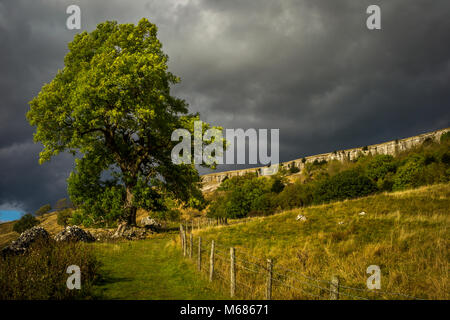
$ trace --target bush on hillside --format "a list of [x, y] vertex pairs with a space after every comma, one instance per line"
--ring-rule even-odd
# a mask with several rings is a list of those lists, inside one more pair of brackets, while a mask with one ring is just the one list
[[421, 155], [413, 155], [409, 157], [404, 162], [404, 164], [400, 166], [394, 178], [393, 190], [402, 190], [408, 188], [413, 188], [418, 186], [421, 184], [420, 181], [424, 166], [424, 157]]
[[302, 184], [299, 180], [293, 184], [287, 185], [281, 193], [277, 195], [276, 200], [276, 207], [279, 207], [284, 210], [296, 208], [305, 206], [309, 205], [313, 202], [314, 194], [314, 186], [311, 184]]
[[377, 181], [385, 178], [388, 173], [395, 173], [397, 166], [395, 159], [389, 155], [377, 155], [370, 158], [366, 164], [366, 169], [365, 171], [368, 177], [376, 182]]
[[447, 131], [447, 132], [441, 135], [440, 139], [440, 143], [445, 143], [450, 142], [450, 131]]
[[250, 174], [246, 174], [248, 175], [233, 177], [222, 183], [218, 190], [219, 195], [214, 199], [213, 199], [207, 214], [211, 217], [228, 218], [242, 218], [247, 216], [249, 212], [267, 210], [268, 206], [270, 203], [270, 197], [265, 195], [271, 192], [272, 185], [273, 185], [272, 181], [264, 177], [256, 177], [256, 175]]
[[341, 200], [366, 196], [376, 192], [377, 191], [377, 187], [374, 182], [358, 170], [353, 169], [344, 171], [333, 176], [322, 180], [317, 185], [314, 192], [314, 202], [318, 203]]
[[273, 182], [271, 188], [271, 192], [278, 194], [278, 193], [282, 192], [285, 186], [285, 184], [283, 182], [281, 177], [277, 177], [273, 179]]
[[71, 209], [65, 209], [57, 212], [57, 224], [65, 227], [69, 225], [72, 217], [73, 210]]
[[292, 174], [294, 174], [300, 172], [300, 170], [297, 166], [293, 165], [289, 168], [289, 173]]
[[50, 204], [47, 204], [42, 206], [35, 212], [36, 217], [37, 216], [42, 216], [44, 214], [48, 213], [52, 208]]
[[13, 231], [14, 231], [20, 234], [21, 233], [39, 224], [39, 222], [31, 213], [27, 213], [18, 220], [13, 226]]

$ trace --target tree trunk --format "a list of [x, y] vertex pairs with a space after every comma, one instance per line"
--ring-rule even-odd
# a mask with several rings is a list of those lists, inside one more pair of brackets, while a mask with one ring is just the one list
[[124, 210], [125, 216], [125, 221], [128, 226], [136, 226], [136, 214], [137, 210], [136, 206], [133, 205], [133, 195], [131, 191], [131, 188], [127, 186], [126, 189], [126, 198]]

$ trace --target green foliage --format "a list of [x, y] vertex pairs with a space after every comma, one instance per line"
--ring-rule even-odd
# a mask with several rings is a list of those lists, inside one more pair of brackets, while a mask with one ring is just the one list
[[450, 131], [449, 131], [445, 132], [445, 133], [441, 135], [440, 139], [440, 143], [446, 143], [450, 142]]
[[36, 217], [37, 216], [42, 216], [44, 214], [49, 212], [52, 208], [50, 204], [47, 204], [42, 206], [35, 212]]
[[389, 155], [377, 155], [372, 157], [367, 161], [365, 166], [366, 170], [365, 170], [368, 177], [373, 180], [376, 181], [384, 179], [388, 173], [395, 173], [397, 166], [395, 159]]
[[294, 174], [300, 172], [300, 170], [297, 166], [293, 165], [289, 168], [289, 173], [292, 174]]
[[169, 198], [164, 198], [162, 200], [160, 209], [151, 211], [150, 216], [160, 221], [179, 221], [181, 216], [181, 213], [178, 207], [177, 201], [174, 200]]
[[21, 233], [39, 224], [39, 221], [30, 213], [28, 213], [24, 215], [13, 225], [13, 231], [14, 231], [20, 234]]
[[276, 206], [278, 206], [284, 210], [289, 209], [306, 206], [312, 204], [314, 197], [314, 184], [304, 184], [298, 181], [293, 184], [287, 185], [284, 189], [276, 198]]
[[[86, 299], [93, 298], [93, 284], [99, 273], [99, 263], [94, 254], [87, 246], [81, 243], [57, 243], [53, 241], [47, 242], [38, 241], [32, 244], [30, 253], [22, 255], [5, 257], [5, 258], [0, 257], [0, 300], [26, 300], [33, 299], [46, 300], [50, 299], [54, 300], [69, 299]], [[82, 278], [81, 290], [68, 290], [66, 284], [67, 279], [69, 275], [66, 272], [68, 265], [76, 265], [80, 267]]]
[[281, 177], [275, 177], [273, 180], [273, 182], [271, 188], [271, 192], [273, 192], [277, 194], [283, 191], [283, 190], [285, 186]]
[[424, 163], [424, 157], [419, 155], [415, 155], [408, 158], [403, 165], [399, 167], [398, 171], [396, 174], [394, 179], [393, 190], [400, 190], [408, 188], [416, 187], [420, 185], [420, 177], [423, 171]]
[[[43, 163], [63, 151], [81, 155], [68, 182], [71, 201], [83, 210], [75, 216], [83, 215], [82, 220], [88, 224], [105, 224], [117, 219], [122, 219], [134, 225], [137, 205], [147, 209], [157, 207], [160, 203], [161, 194], [165, 194], [187, 205], [202, 206], [202, 201], [199, 186], [200, 179], [194, 164], [176, 164], [172, 162], [171, 151], [179, 142], [171, 139], [174, 129], [185, 129], [192, 134], [194, 121], [199, 120], [199, 114], [189, 114], [186, 101], [171, 95], [171, 86], [179, 82], [179, 78], [168, 71], [167, 62], [169, 57], [161, 50], [162, 45], [158, 39], [156, 26], [145, 19], [141, 19], [137, 25], [109, 21], [99, 24], [94, 31], [77, 34], [69, 45], [69, 51], [65, 57], [64, 66], [50, 83], [43, 86], [40, 93], [31, 101], [27, 119], [37, 129], [33, 139], [44, 146], [39, 161]], [[210, 126], [204, 122], [201, 133], [206, 131]]]
[[251, 180], [258, 177], [256, 173], [250, 173], [252, 172], [248, 173], [244, 174], [246, 175], [239, 176], [235, 176], [230, 178], [226, 177], [221, 184], [218, 189], [220, 191], [229, 191], [239, 186], [242, 186], [246, 181]]
[[62, 198], [57, 201], [55, 205], [55, 210], [62, 210], [66, 209], [71, 208], [73, 207], [72, 203], [66, 198]]
[[270, 192], [272, 187], [272, 182], [268, 179], [264, 177], [258, 177], [251, 173], [246, 175], [233, 177], [225, 181], [221, 184], [219, 192], [221, 192], [209, 207], [208, 214], [210, 217], [231, 218], [241, 218], [247, 216], [248, 213], [252, 211], [262, 211], [267, 210], [270, 200], [265, 194]]
[[59, 210], [57, 213], [57, 223], [58, 225], [66, 227], [70, 222], [72, 218], [72, 209], [65, 209], [63, 210]]
[[79, 208], [73, 216], [73, 223], [88, 226], [112, 226], [123, 214], [123, 205], [126, 195], [125, 187], [119, 184], [115, 178], [107, 179], [101, 179], [102, 167], [102, 158], [94, 158], [88, 156], [81, 159], [76, 159], [76, 171], [72, 172], [68, 179], [68, 192], [72, 200]]
[[166, 210], [154, 212], [150, 215], [160, 221], [180, 221], [181, 214], [180, 210], [176, 209], [168, 209]]
[[363, 174], [358, 170], [347, 170], [319, 182], [314, 193], [314, 202], [317, 203], [348, 199], [366, 196], [377, 191], [377, 188], [373, 181]]

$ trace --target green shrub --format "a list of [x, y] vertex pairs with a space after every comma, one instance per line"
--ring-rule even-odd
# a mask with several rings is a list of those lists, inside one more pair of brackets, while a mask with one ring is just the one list
[[365, 163], [366, 170], [365, 170], [368, 177], [375, 181], [382, 179], [389, 173], [395, 173], [397, 166], [395, 159], [389, 155], [377, 155], [367, 160], [366, 165]]
[[72, 214], [73, 210], [71, 209], [65, 209], [57, 212], [57, 224], [65, 227], [65, 226], [69, 225], [72, 218]]
[[285, 186], [283, 182], [281, 177], [277, 177], [273, 179], [273, 183], [271, 187], [271, 192], [278, 193], [282, 192]]
[[293, 184], [287, 185], [281, 193], [277, 195], [276, 200], [276, 207], [279, 207], [284, 210], [289, 209], [310, 205], [313, 201], [314, 188], [313, 184], [303, 184], [298, 181]]
[[52, 208], [50, 204], [47, 204], [43, 206], [38, 209], [35, 213], [36, 216], [42, 216], [44, 214], [49, 212]]
[[30, 213], [28, 213], [24, 215], [13, 225], [13, 231], [14, 231], [20, 234], [21, 233], [39, 224], [39, 221]]
[[293, 165], [289, 168], [289, 173], [292, 174], [294, 174], [300, 172], [300, 170], [297, 166]]
[[179, 221], [181, 216], [181, 212], [177, 209], [173, 208], [174, 209], [170, 209], [161, 211], [153, 212], [151, 213], [151, 217], [152, 217], [158, 220], [169, 221]]
[[450, 152], [446, 151], [448, 152], [445, 152], [441, 155], [440, 160], [443, 164], [448, 165], [450, 164]]
[[443, 143], [450, 142], [450, 131], [449, 131], [445, 132], [445, 133], [441, 135], [440, 139], [440, 143]]
[[318, 183], [314, 193], [314, 202], [317, 203], [327, 202], [335, 200], [341, 200], [366, 196], [371, 194], [377, 191], [377, 187], [371, 179], [364, 175], [358, 170], [353, 169], [344, 171], [333, 176], [323, 180]]
[[392, 191], [394, 183], [394, 173], [390, 172], [388, 172], [383, 178], [379, 179], [378, 180], [376, 183], [377, 184], [377, 188], [381, 191]]
[[211, 217], [228, 218], [241, 218], [247, 216], [248, 212], [265, 210], [270, 202], [265, 194], [270, 193], [273, 183], [268, 179], [264, 177], [256, 177], [256, 175], [250, 174], [242, 176], [232, 177], [221, 184], [217, 191], [219, 195], [213, 200], [208, 211], [208, 215]]
[[402, 190], [408, 188], [412, 188], [421, 185], [420, 181], [424, 166], [424, 157], [420, 155], [414, 154], [407, 159], [402, 166], [400, 166], [394, 178], [393, 190]]

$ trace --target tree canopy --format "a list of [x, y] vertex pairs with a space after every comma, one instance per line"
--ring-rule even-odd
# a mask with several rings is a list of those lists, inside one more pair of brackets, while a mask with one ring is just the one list
[[[41, 164], [64, 150], [77, 156], [75, 169], [68, 178], [68, 190], [72, 201], [78, 208], [82, 208], [93, 223], [101, 223], [106, 218], [123, 220], [131, 224], [135, 224], [136, 208], [157, 209], [163, 204], [162, 197], [167, 196], [178, 200], [184, 204], [201, 205], [202, 197], [199, 188], [200, 179], [194, 164], [173, 164], [171, 158], [171, 151], [177, 142], [171, 141], [171, 134], [176, 129], [186, 129], [193, 132], [193, 122], [200, 119], [198, 114], [189, 114], [187, 102], [171, 95], [171, 86], [179, 82], [179, 78], [168, 71], [167, 63], [168, 59], [157, 36], [157, 27], [146, 19], [141, 19], [138, 24], [119, 24], [111, 20], [100, 24], [94, 31], [77, 34], [68, 46], [69, 50], [64, 60], [64, 68], [58, 71], [54, 79], [43, 86], [40, 93], [31, 102], [27, 118], [32, 126], [36, 126], [35, 141], [42, 143], [43, 147], [39, 160]], [[204, 130], [210, 127], [204, 123]]]

